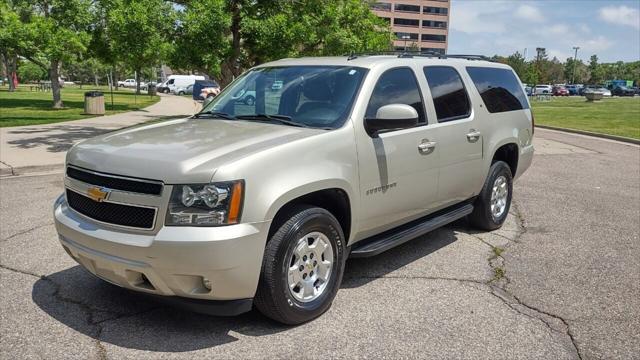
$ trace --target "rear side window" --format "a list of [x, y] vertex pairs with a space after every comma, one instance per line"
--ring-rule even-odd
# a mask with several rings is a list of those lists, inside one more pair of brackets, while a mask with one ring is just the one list
[[458, 72], [453, 67], [439, 66], [431, 66], [423, 68], [424, 73], [430, 89], [439, 123], [469, 117], [471, 108], [468, 95]]
[[376, 84], [369, 102], [366, 113], [366, 118], [375, 118], [378, 109], [383, 106], [391, 104], [404, 104], [412, 106], [417, 112], [419, 116], [418, 123], [425, 123], [424, 108], [416, 77], [411, 69], [407, 68], [396, 68], [387, 71], [381, 75]]
[[[529, 108], [528, 102], [520, 84], [513, 71], [507, 69], [476, 67], [467, 67], [467, 71], [475, 85], [487, 109], [491, 113], [495, 113], [526, 109]], [[548, 87], [539, 87], [545, 89]]]

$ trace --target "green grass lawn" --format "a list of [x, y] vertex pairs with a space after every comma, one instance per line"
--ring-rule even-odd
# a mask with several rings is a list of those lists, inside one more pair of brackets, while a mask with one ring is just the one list
[[584, 97], [572, 97], [554, 98], [550, 101], [540, 101], [530, 100], [536, 124], [595, 132], [640, 139], [640, 97], [608, 98], [594, 102], [587, 102]]
[[93, 117], [95, 115], [84, 115], [84, 92], [97, 89], [105, 92], [105, 106], [107, 115], [134, 110], [146, 107], [157, 102], [160, 98], [156, 96], [151, 97], [145, 94], [135, 96], [134, 91], [126, 90], [114, 91], [113, 98], [113, 110], [111, 106], [111, 98], [107, 87], [83, 86], [82, 90], [77, 86], [67, 86], [62, 89], [62, 98], [65, 108], [57, 110], [51, 108], [52, 92], [42, 92], [30, 91], [28, 85], [22, 85], [13, 93], [8, 92], [8, 87], [4, 86], [0, 87], [0, 127], [43, 124]]

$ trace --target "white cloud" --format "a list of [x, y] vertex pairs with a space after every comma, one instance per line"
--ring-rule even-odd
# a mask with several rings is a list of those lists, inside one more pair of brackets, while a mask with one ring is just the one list
[[[578, 58], [585, 60], [594, 53], [603, 61], [635, 61], [639, 59], [640, 49], [640, 31], [623, 26], [612, 26], [599, 19], [600, 9], [607, 5], [607, 0], [597, 1], [540, 1], [460, 0], [451, 0], [449, 47], [449, 53], [469, 53], [509, 55], [517, 51], [523, 53], [526, 47], [527, 58], [531, 59], [535, 54], [535, 47], [545, 47], [550, 58], [556, 56], [562, 61], [574, 55], [572, 47], [579, 46]], [[529, 15], [528, 20], [523, 19], [524, 14]], [[635, 8], [627, 2], [626, 7]], [[543, 17], [534, 14], [543, 12]], [[635, 11], [640, 10], [639, 5]]]
[[549, 27], [548, 31], [554, 34], [560, 35], [568, 33], [570, 31], [568, 26], [563, 24], [558, 24], [550, 27]]
[[610, 6], [604, 7], [599, 10], [599, 15], [601, 19], [612, 24], [623, 25], [631, 26], [637, 29], [640, 29], [640, 10], [632, 8], [622, 5], [623, 6]]
[[532, 22], [544, 22], [545, 19], [541, 11], [537, 7], [525, 4], [521, 4], [516, 10], [514, 15], [519, 18]]
[[496, 13], [505, 10], [495, 10], [501, 8], [500, 5], [493, 8], [488, 8], [480, 2], [458, 2], [453, 4], [452, 15], [450, 19], [450, 28], [459, 31], [470, 34], [481, 33], [487, 33], [496, 34], [505, 32], [506, 28], [503, 23], [495, 21]]
[[612, 47], [613, 42], [606, 37], [601, 35], [595, 38], [585, 40], [583, 43], [582, 50], [589, 52], [600, 52], [608, 49]]
[[585, 24], [580, 24], [580, 26], [579, 27], [582, 32], [587, 34], [591, 32], [591, 30], [589, 26]]

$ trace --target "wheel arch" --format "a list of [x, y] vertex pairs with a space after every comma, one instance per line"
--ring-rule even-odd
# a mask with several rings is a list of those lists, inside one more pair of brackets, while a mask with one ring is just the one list
[[348, 243], [353, 228], [352, 223], [353, 205], [349, 193], [345, 188], [337, 186], [328, 186], [305, 191], [294, 190], [280, 197], [269, 210], [268, 214], [269, 218], [273, 219], [271, 223], [268, 236], [270, 237], [286, 219], [286, 217], [290, 214], [290, 210], [298, 205], [309, 205], [319, 207], [328, 211], [334, 215], [340, 224], [345, 238], [345, 243]]
[[513, 177], [515, 177], [517, 171], [519, 158], [519, 149], [518, 145], [514, 142], [508, 142], [498, 147], [494, 152], [492, 157], [491, 164], [495, 163], [497, 161], [503, 161], [509, 165]]

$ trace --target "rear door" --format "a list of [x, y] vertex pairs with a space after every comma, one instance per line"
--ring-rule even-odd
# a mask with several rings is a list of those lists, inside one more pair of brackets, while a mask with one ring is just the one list
[[446, 206], [469, 199], [478, 191], [481, 186], [484, 174], [482, 170], [483, 164], [483, 128], [474, 110], [462, 76], [457, 69], [451, 66], [424, 66], [423, 72], [431, 93], [431, 98], [437, 118], [437, 146], [439, 150], [439, 175], [437, 200], [440, 207]]

